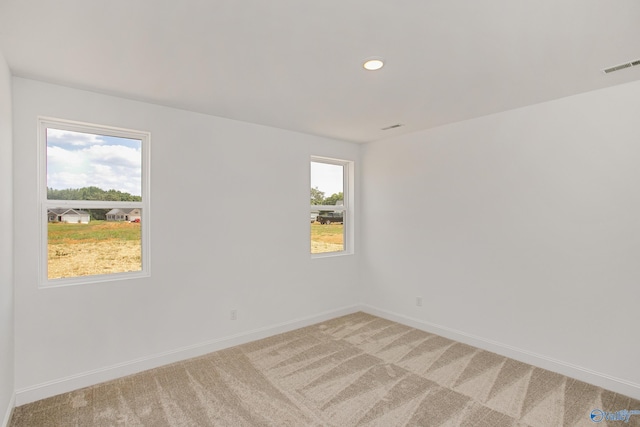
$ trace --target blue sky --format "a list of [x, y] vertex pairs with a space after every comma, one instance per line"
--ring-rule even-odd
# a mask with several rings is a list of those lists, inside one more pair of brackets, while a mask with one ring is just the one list
[[47, 128], [47, 186], [56, 189], [78, 188], [90, 186], [95, 186], [105, 190], [113, 189], [129, 193], [133, 195], [141, 195], [141, 167], [142, 161], [140, 140], [98, 135]]

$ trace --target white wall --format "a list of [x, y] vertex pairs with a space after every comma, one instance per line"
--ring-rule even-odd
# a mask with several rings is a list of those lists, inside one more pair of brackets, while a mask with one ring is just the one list
[[[351, 310], [358, 301], [358, 256], [309, 259], [309, 155], [327, 156], [354, 160], [359, 168], [361, 146], [353, 144], [142, 103], [14, 77], [15, 197], [16, 281], [16, 387], [18, 404], [250, 339]], [[148, 131], [152, 133], [151, 148], [152, 177], [151, 260], [152, 278], [47, 289], [37, 288], [38, 220], [36, 142], [36, 117], [41, 115]], [[239, 319], [230, 321], [230, 309], [237, 309]]]
[[[368, 285], [365, 302], [380, 313], [549, 368], [640, 398], [640, 342], [637, 331], [640, 315], [640, 82], [627, 84], [395, 138], [367, 145], [363, 152], [362, 249], [363, 282]], [[424, 307], [416, 307], [416, 296], [424, 297]]]
[[14, 393], [14, 341], [13, 254], [13, 211], [12, 142], [11, 75], [2, 53], [0, 53], [0, 425], [7, 421], [13, 405]]
[[[640, 345], [634, 332], [639, 323], [640, 235], [640, 146], [636, 124], [640, 106], [640, 81], [362, 146], [101, 95], [14, 77], [13, 81], [14, 145], [15, 261], [15, 386], [18, 404], [258, 337], [352, 310], [363, 296], [371, 310], [640, 398]], [[36, 142], [36, 116], [42, 115], [152, 131], [152, 278], [50, 289], [37, 289], [38, 220]], [[311, 260], [308, 254], [308, 161], [310, 155], [355, 159], [361, 191], [355, 191], [360, 215], [358, 255]], [[0, 402], [4, 406], [14, 391], [3, 379], [12, 375], [11, 315], [3, 309]], [[10, 203], [10, 132], [4, 125], [0, 132], [2, 203]], [[2, 256], [2, 304], [10, 300], [10, 263]], [[265, 212], [290, 215], [291, 221], [258, 219]], [[175, 210], [192, 214], [193, 221], [174, 220]], [[11, 232], [11, 219], [0, 221], [3, 234]], [[239, 320], [229, 321], [229, 310], [238, 309]], [[11, 114], [3, 103], [0, 124]], [[415, 296], [424, 297], [424, 307], [415, 307]], [[9, 79], [5, 66], [0, 81]]]

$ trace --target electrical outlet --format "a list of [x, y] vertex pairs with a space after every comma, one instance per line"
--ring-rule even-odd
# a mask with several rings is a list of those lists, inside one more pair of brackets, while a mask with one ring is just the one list
[[230, 316], [230, 320], [237, 320], [237, 310], [233, 309], [232, 311], [231, 309]]
[[423, 298], [421, 296], [417, 296], [416, 299], [416, 306], [421, 307], [423, 306]]

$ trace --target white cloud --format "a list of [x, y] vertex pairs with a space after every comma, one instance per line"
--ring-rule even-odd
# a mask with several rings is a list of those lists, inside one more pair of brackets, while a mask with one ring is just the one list
[[48, 173], [48, 187], [59, 189], [75, 188], [79, 188], [87, 186], [86, 182], [88, 181], [87, 175], [79, 173], [72, 173], [64, 171]]
[[100, 144], [104, 144], [105, 142], [102, 136], [91, 134], [48, 128], [47, 131], [47, 143], [49, 147], [54, 146], [60, 146], [83, 147]]
[[55, 189], [78, 188], [90, 186], [95, 186], [105, 190], [114, 189], [136, 195], [141, 195], [141, 153], [139, 149], [116, 145], [99, 145], [93, 144], [78, 150], [77, 146], [65, 148], [58, 146], [49, 146], [47, 150], [47, 186]]
[[140, 168], [141, 160], [141, 154], [140, 150], [128, 147], [111, 145], [101, 146], [95, 145], [83, 151], [92, 163], [106, 165], [113, 167], [128, 168]]
[[326, 197], [336, 194], [344, 191], [343, 180], [343, 166], [332, 164], [317, 162], [311, 162], [311, 188], [318, 188], [319, 190], [324, 192]]

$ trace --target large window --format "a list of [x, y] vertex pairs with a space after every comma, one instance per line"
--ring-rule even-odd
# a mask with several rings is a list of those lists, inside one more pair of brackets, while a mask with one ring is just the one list
[[65, 285], [145, 276], [149, 275], [149, 133], [55, 119], [39, 118], [39, 129], [41, 222], [42, 226], [41, 281], [43, 285]]
[[311, 202], [310, 211], [311, 232], [310, 249], [312, 255], [353, 253], [353, 221], [352, 202], [351, 198], [353, 181], [352, 177], [353, 163], [348, 161], [316, 157], [312, 157], [310, 164], [310, 198]]

